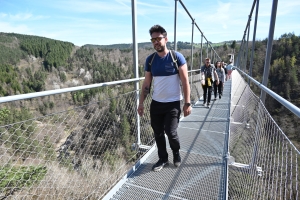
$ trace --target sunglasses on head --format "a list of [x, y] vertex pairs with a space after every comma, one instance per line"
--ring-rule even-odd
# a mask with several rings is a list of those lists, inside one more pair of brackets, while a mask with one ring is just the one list
[[153, 44], [155, 41], [160, 42], [162, 38], [166, 38], [164, 37], [155, 37], [157, 38], [152, 38], [150, 39]]

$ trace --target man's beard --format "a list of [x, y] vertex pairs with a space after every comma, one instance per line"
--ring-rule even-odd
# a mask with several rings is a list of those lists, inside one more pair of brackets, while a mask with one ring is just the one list
[[156, 48], [154, 47], [157, 52], [163, 52], [165, 50], [165, 46], [158, 46], [161, 48]]

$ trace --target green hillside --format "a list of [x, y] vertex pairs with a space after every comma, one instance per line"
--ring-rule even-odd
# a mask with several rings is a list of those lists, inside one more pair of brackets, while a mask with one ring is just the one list
[[[134, 77], [134, 73], [132, 55], [132, 44], [94, 45], [88, 44], [81, 47], [76, 47], [71, 43], [42, 37], [25, 35], [12, 33], [0, 33], [0, 96], [5, 96], [25, 93], [42, 91], [48, 89], [53, 89], [53, 80], [59, 80], [58, 84], [62, 87], [69, 87], [74, 86], [71, 80], [76, 81], [80, 85], [111, 81], [125, 79]], [[300, 55], [299, 51], [300, 41], [299, 36], [289, 33], [281, 36], [278, 40], [274, 41], [269, 81], [269, 87], [274, 91], [298, 106], [300, 106], [300, 91], [299, 86], [300, 70]], [[299, 140], [299, 135], [295, 134], [295, 128], [298, 124], [297, 119], [287, 117], [281, 118], [278, 116], [293, 116], [273, 99], [267, 97], [267, 107], [276, 120], [286, 132]], [[255, 48], [255, 54], [253, 72], [253, 76], [260, 81], [263, 73], [264, 58], [267, 40], [256, 41]], [[237, 53], [240, 46], [240, 41], [225, 41], [216, 44], [212, 44], [220, 57], [227, 63], [228, 59], [227, 54], [232, 53], [234, 47]], [[146, 57], [154, 51], [151, 42], [139, 43], [139, 68], [140, 76], [143, 76], [143, 67]], [[74, 93], [72, 101], [78, 103], [86, 103], [97, 93], [101, 90], [92, 90]], [[184, 55], [189, 65], [191, 61], [190, 51], [191, 47], [191, 43], [179, 41], [177, 45], [178, 50]], [[201, 64], [200, 57], [200, 44], [195, 44], [192, 69], [198, 69]], [[45, 109], [38, 109], [43, 113], [50, 107], [45, 105]], [[206, 47], [204, 43], [203, 56], [206, 56]], [[169, 48], [175, 47], [173, 43], [168, 43]], [[253, 90], [259, 95], [259, 91], [253, 86]], [[249, 59], [246, 68], [249, 69], [250, 63]], [[250, 42], [248, 50], [252, 49]], [[80, 71], [85, 71], [82, 75]]]

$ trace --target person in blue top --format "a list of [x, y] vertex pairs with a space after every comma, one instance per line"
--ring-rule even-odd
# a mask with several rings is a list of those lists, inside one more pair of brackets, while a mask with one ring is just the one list
[[[151, 126], [153, 130], [158, 151], [158, 155], [159, 159], [157, 163], [153, 165], [152, 170], [155, 171], [160, 171], [163, 167], [168, 165], [168, 155], [166, 146], [165, 133], [168, 137], [169, 143], [173, 153], [173, 161], [175, 166], [178, 167], [181, 163], [181, 159], [179, 151], [180, 149], [180, 144], [177, 129], [181, 112], [180, 101], [184, 98], [185, 103], [183, 107], [184, 116], [188, 116], [191, 112], [190, 95], [190, 88], [189, 84], [186, 60], [182, 54], [178, 52], [175, 52], [177, 61], [178, 71], [172, 57], [171, 51], [167, 49], [166, 45], [168, 41], [167, 33], [165, 29], [159, 25], [153, 25], [149, 31], [153, 46], [156, 51], [154, 55], [151, 55], [146, 58], [145, 67], [145, 78], [142, 86], [138, 109], [138, 113], [141, 117], [144, 112], [144, 107], [143, 103], [150, 91], [151, 81], [153, 86], [153, 90], [152, 101], [150, 107]], [[180, 84], [181, 80], [184, 95], [182, 96]], [[151, 70], [148, 64], [151, 62]]]
[[231, 77], [232, 69], [233, 67], [232, 62], [228, 62], [230, 63], [226, 66], [227, 72], [227, 79], [229, 79], [230, 81]]

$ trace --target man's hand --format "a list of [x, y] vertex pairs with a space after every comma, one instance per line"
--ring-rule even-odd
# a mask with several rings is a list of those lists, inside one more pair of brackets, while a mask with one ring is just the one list
[[144, 113], [144, 105], [143, 104], [139, 104], [138, 109], [138, 113], [141, 117]]
[[185, 117], [191, 114], [191, 106], [184, 105], [183, 107], [184, 117]]

